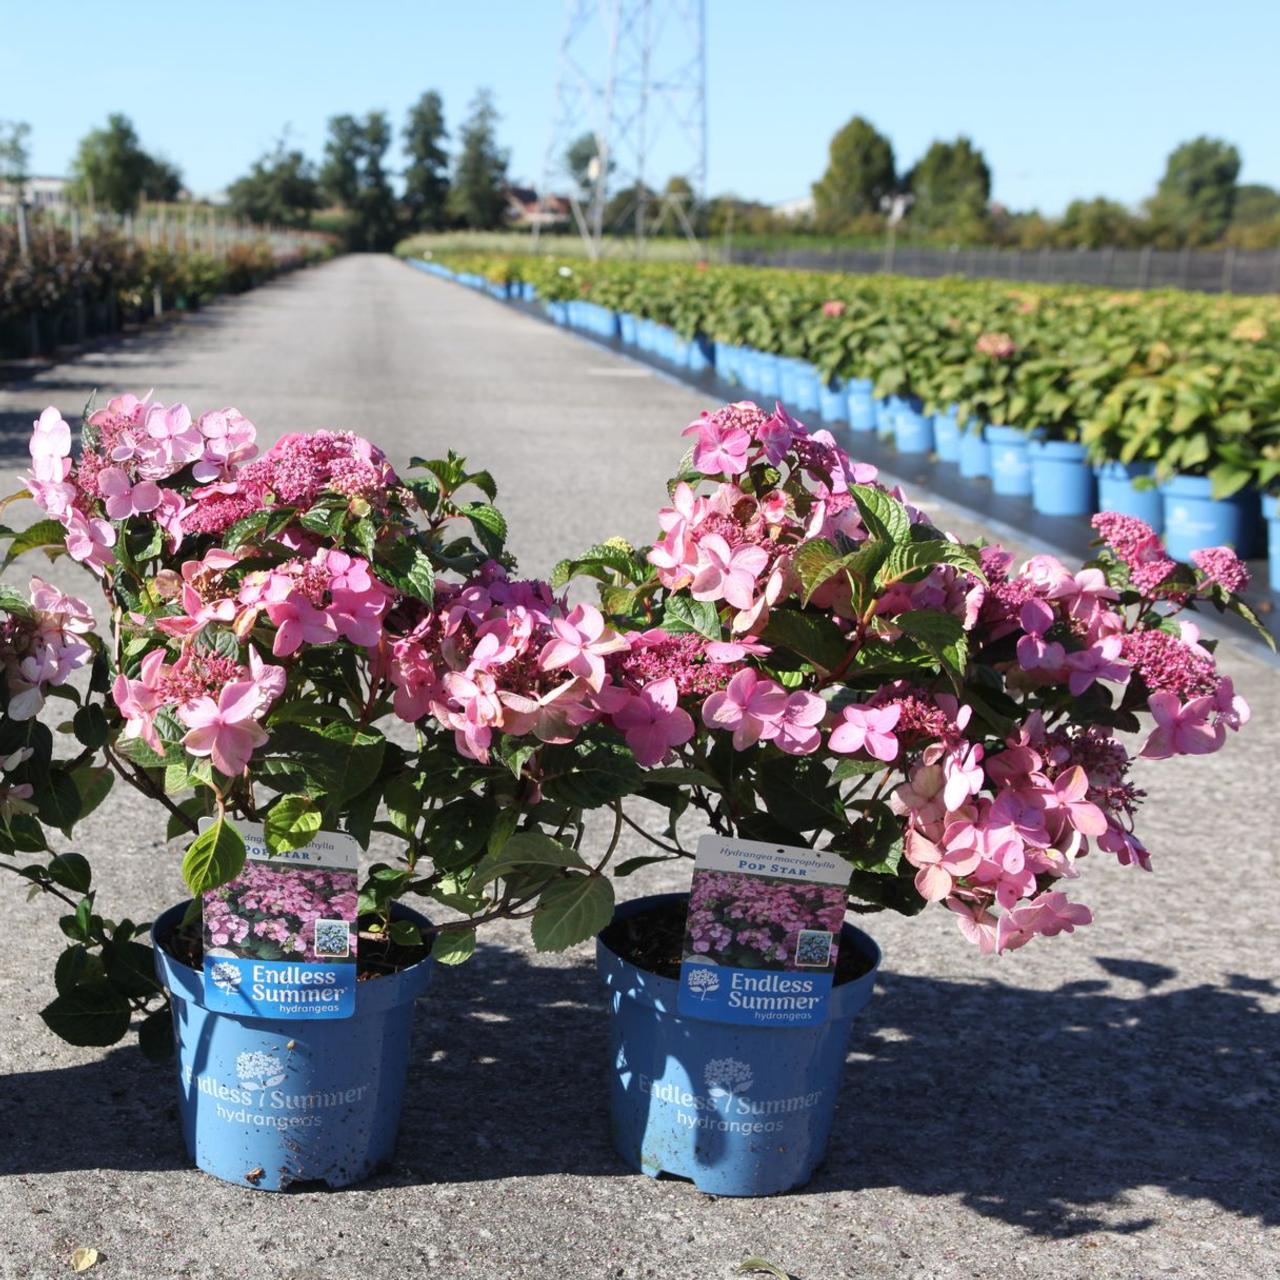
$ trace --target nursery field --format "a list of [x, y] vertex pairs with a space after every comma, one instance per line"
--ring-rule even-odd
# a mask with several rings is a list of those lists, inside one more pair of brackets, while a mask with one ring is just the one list
[[[389, 1171], [350, 1191], [256, 1195], [190, 1169], [180, 1143], [172, 1065], [146, 1062], [131, 1043], [106, 1051], [63, 1045], [39, 1021], [59, 926], [46, 904], [3, 886], [0, 923], [8, 943], [0, 985], [0, 1277], [65, 1276], [76, 1247], [97, 1249], [96, 1276], [309, 1278], [366, 1275], [725, 1280], [748, 1255], [804, 1280], [851, 1276], [948, 1280], [987, 1275], [1002, 1264], [1026, 1277], [1241, 1277], [1271, 1274], [1280, 1244], [1280, 995], [1274, 960], [1275, 807], [1266, 802], [1280, 742], [1278, 669], [1228, 638], [1219, 661], [1252, 706], [1253, 722], [1218, 755], [1139, 767], [1154, 873], [1120, 865], [1088, 867], [1096, 923], [1052, 944], [983, 959], [939, 907], [912, 923], [887, 913], [862, 918], [886, 952], [878, 993], [856, 1026], [829, 1159], [806, 1189], [767, 1200], [715, 1199], [680, 1181], [649, 1181], [616, 1158], [608, 1135], [605, 1004], [587, 944], [561, 955], [535, 954], [520, 923], [498, 923], [468, 964], [441, 972], [417, 1010], [416, 1048], [397, 1158]], [[586, 548], [613, 534], [644, 542], [703, 396], [571, 333], [384, 257], [358, 255], [292, 275], [169, 326], [0, 387], [0, 483], [17, 489], [32, 421], [51, 402], [73, 420], [90, 395], [127, 390], [211, 406], [232, 397], [268, 443], [288, 432], [324, 426], [361, 430], [385, 445], [395, 465], [454, 446], [492, 473], [523, 570], [546, 575], [566, 545]], [[147, 920], [182, 896], [179, 848], [143, 801], [119, 788], [86, 822], [79, 836], [117, 887], [110, 911]], [[1169, 345], [1152, 385], [1218, 341], [1260, 378], [1247, 397], [1276, 395], [1258, 351], [1268, 345], [1273, 380], [1280, 321], [1268, 312], [1258, 339], [1247, 309], [1199, 319], [1201, 338], [1143, 336]], [[888, 389], [946, 405], [979, 397], [993, 420], [995, 382], [928, 389], [903, 361], [874, 375]], [[1188, 406], [1189, 438], [1260, 486], [1263, 454], [1222, 447]], [[688, 886], [688, 872], [650, 868], [618, 883], [621, 897]], [[918, 492], [940, 525], [977, 537], [983, 526]], [[84, 591], [82, 571], [62, 560], [48, 570], [55, 584]], [[1011, 304], [1004, 328], [1018, 344], [1036, 315]], [[676, 290], [664, 322], [696, 331]], [[943, 314], [930, 286], [914, 285], [919, 313]], [[840, 354], [823, 367], [843, 377], [865, 376]], [[1123, 393], [1117, 422], [1150, 411]], [[370, 857], [388, 858], [390, 840], [376, 834]], [[1006, 419], [1020, 393], [1010, 372]], [[643, 852], [624, 838], [619, 859]]]

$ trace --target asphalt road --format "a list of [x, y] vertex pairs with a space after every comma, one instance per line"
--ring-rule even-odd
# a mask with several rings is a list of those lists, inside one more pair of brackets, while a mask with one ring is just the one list
[[[974, 955], [939, 909], [912, 920], [871, 917], [888, 972], [856, 1031], [829, 1160], [806, 1190], [767, 1201], [713, 1200], [682, 1181], [651, 1182], [618, 1163], [606, 1132], [604, 1006], [587, 945], [564, 957], [536, 957], [515, 925], [496, 928], [471, 964], [443, 975], [419, 1006], [415, 1061], [395, 1167], [357, 1190], [270, 1196], [233, 1189], [188, 1167], [179, 1136], [171, 1068], [147, 1064], [132, 1046], [106, 1052], [69, 1048], [47, 1033], [36, 1012], [52, 995], [55, 913], [0, 886], [0, 1276], [66, 1276], [77, 1245], [100, 1250], [95, 1274], [112, 1277], [341, 1277], [442, 1276], [717, 1280], [747, 1254], [760, 1254], [804, 1280], [844, 1278], [1275, 1276], [1280, 1255], [1280, 989], [1277, 985], [1275, 763], [1280, 757], [1280, 681], [1275, 670], [1229, 642], [1223, 662], [1254, 707], [1254, 722], [1217, 757], [1149, 767], [1145, 835], [1157, 858], [1154, 876], [1091, 859], [1079, 894], [1095, 908], [1095, 926], [993, 962]], [[296, 428], [352, 427], [384, 445], [396, 461], [454, 446], [493, 471], [524, 569], [544, 574], [562, 551], [612, 535], [645, 538], [701, 396], [581, 340], [383, 257], [350, 257], [0, 389], [0, 476], [13, 488], [32, 418], [49, 402], [75, 415], [91, 391], [146, 390], [202, 408], [234, 403], [270, 438]], [[109, 913], [147, 919], [179, 897], [178, 850], [165, 847], [161, 817], [128, 794], [114, 794], [76, 839], [110, 877]], [[632, 895], [678, 884], [642, 874], [622, 886]], [[65, 586], [85, 582], [63, 563], [52, 574]]]

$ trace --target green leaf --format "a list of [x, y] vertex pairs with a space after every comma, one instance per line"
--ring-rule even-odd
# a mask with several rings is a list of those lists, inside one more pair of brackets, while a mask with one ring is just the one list
[[849, 487], [850, 494], [858, 508], [864, 525], [872, 537], [893, 544], [906, 543], [910, 537], [910, 517], [904, 505], [886, 492], [873, 486], [856, 484]]
[[11, 542], [1, 568], [6, 567], [19, 556], [30, 550], [41, 548], [51, 549], [49, 554], [51, 558], [65, 550], [66, 530], [59, 521], [52, 519], [44, 519], [34, 524], [15, 536]]
[[920, 571], [926, 571], [937, 564], [951, 564], [976, 577], [983, 578], [979, 562], [968, 548], [942, 539], [896, 545], [890, 550], [877, 577], [877, 583], [883, 586], [906, 578]]
[[470, 959], [474, 953], [476, 945], [476, 934], [474, 929], [466, 930], [449, 929], [437, 934], [432, 947], [431, 957], [439, 963], [447, 965], [458, 965]]
[[108, 766], [84, 766], [72, 772], [71, 777], [80, 797], [79, 821], [95, 810], [111, 791], [115, 776]]
[[1276, 651], [1276, 642], [1273, 636], [1254, 611], [1244, 600], [1233, 595], [1224, 608], [1235, 613], [1255, 628], [1272, 651]]
[[776, 1280], [795, 1280], [789, 1273], [777, 1265], [759, 1256], [753, 1255], [745, 1258], [735, 1268], [736, 1273], [742, 1275], [757, 1273], [762, 1273], [770, 1275]]
[[203, 834], [198, 835], [187, 850], [182, 863], [182, 875], [192, 895], [197, 898], [205, 892], [228, 882], [238, 875], [244, 866], [246, 854], [243, 838], [226, 817], [218, 816]]
[[846, 780], [852, 777], [865, 775], [878, 772], [886, 768], [885, 763], [877, 760], [860, 760], [849, 758], [840, 761], [832, 771], [832, 779], [837, 782]]
[[87, 894], [91, 886], [92, 874], [89, 862], [82, 854], [75, 852], [67, 852], [58, 855], [51, 859], [46, 869], [49, 876], [54, 882], [79, 894]]
[[672, 861], [676, 855], [650, 855], [630, 858], [616, 865], [613, 869], [613, 874], [619, 878], [627, 876], [649, 865]]
[[837, 670], [845, 661], [848, 651], [848, 639], [830, 618], [820, 613], [803, 613], [790, 608], [779, 608], [771, 611], [763, 639], [771, 645], [788, 650], [826, 672]]
[[78, 709], [73, 717], [73, 727], [76, 738], [82, 745], [95, 750], [106, 742], [108, 730], [105, 715], [101, 706], [96, 703], [91, 703]]
[[572, 746], [543, 751], [544, 772], [543, 791], [547, 798], [574, 808], [596, 808], [637, 791], [644, 785], [643, 772], [624, 748], [578, 742]]
[[264, 834], [269, 851], [276, 854], [305, 847], [320, 832], [322, 823], [321, 812], [315, 801], [305, 795], [295, 794], [284, 796], [275, 804], [267, 815], [264, 825]]
[[42, 1010], [40, 1015], [52, 1032], [70, 1044], [89, 1047], [103, 1047], [116, 1043], [128, 1032], [132, 1008], [125, 996], [106, 981], [83, 983], [58, 996]]
[[103, 947], [102, 957], [107, 977], [115, 987], [127, 996], [138, 997], [153, 994], [160, 990], [154, 971], [154, 953], [150, 947], [133, 941], [113, 941]]
[[66, 994], [77, 986], [87, 982], [102, 982], [105, 978], [105, 969], [99, 956], [91, 952], [82, 944], [73, 944], [61, 952], [55, 965], [54, 980], [58, 994]]
[[35, 798], [39, 820], [46, 825], [55, 827], [70, 836], [72, 828], [81, 815], [81, 800], [80, 793], [70, 775], [64, 770], [56, 767], [49, 770], [46, 780], [37, 790]]
[[166, 1003], [163, 1007], [149, 1014], [139, 1028], [139, 1043], [144, 1056], [149, 1060], [158, 1062], [168, 1060], [174, 1053], [173, 1026], [171, 1006]]
[[846, 558], [829, 540], [817, 538], [801, 545], [793, 559], [793, 565], [802, 586], [801, 604], [807, 605], [815, 591], [844, 568]]
[[553, 870], [584, 867], [585, 863], [575, 850], [539, 832], [514, 832], [496, 851], [486, 854], [475, 870], [475, 884], [482, 885], [512, 873], [538, 869]]
[[422, 945], [423, 941], [419, 927], [409, 920], [397, 919], [391, 922], [388, 932], [392, 942], [399, 946], [406, 947], [418, 947]]
[[968, 641], [962, 620], [953, 615], [927, 609], [908, 611], [891, 619], [908, 634], [921, 642], [930, 652], [934, 654], [957, 682], [964, 678], [968, 656]]
[[539, 898], [538, 909], [531, 922], [531, 935], [537, 951], [560, 951], [592, 937], [606, 927], [612, 919], [614, 907], [614, 895], [611, 882], [603, 876], [595, 874], [572, 874], [569, 878], [553, 882], [545, 888]]
[[722, 639], [723, 629], [715, 604], [709, 601], [699, 601], [684, 595], [670, 595], [665, 602], [662, 629], [673, 634], [695, 632], [709, 639], [718, 641]]
[[233, 522], [226, 530], [223, 536], [225, 545], [228, 550], [235, 550], [255, 533], [264, 529], [272, 518], [272, 508], [260, 508]]
[[430, 605], [434, 595], [434, 572], [430, 559], [422, 549], [410, 541], [398, 540], [376, 562], [376, 572], [403, 593]]
[[501, 555], [507, 534], [507, 522], [497, 508], [487, 503], [471, 503], [460, 508], [460, 512], [470, 520], [478, 541], [491, 556], [496, 558]]

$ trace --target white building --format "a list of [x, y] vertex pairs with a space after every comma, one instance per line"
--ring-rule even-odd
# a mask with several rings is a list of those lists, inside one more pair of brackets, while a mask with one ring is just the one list
[[810, 195], [776, 203], [770, 206], [773, 213], [780, 217], [788, 219], [800, 219], [812, 216], [815, 210], [815, 204], [812, 196]]
[[[65, 178], [44, 176], [32, 176], [26, 180], [23, 197], [29, 208], [63, 210], [70, 204], [66, 194], [69, 180]], [[0, 184], [0, 208], [12, 208], [16, 202], [16, 193], [8, 183]]]

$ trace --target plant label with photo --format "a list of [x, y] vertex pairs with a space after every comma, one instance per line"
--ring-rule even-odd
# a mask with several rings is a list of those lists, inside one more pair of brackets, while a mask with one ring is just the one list
[[838, 854], [708, 834], [699, 840], [692, 882], [678, 996], [679, 1013], [700, 1019], [769, 1027], [809, 1025], [826, 1021], [850, 874], [848, 863]]
[[356, 979], [358, 843], [349, 834], [321, 831], [304, 847], [271, 854], [261, 824], [239, 823], [246, 847], [246, 865], [235, 879], [203, 894], [203, 927], [205, 998], [208, 1009], [250, 1017], [285, 1019], [346, 1018], [355, 1013]]

